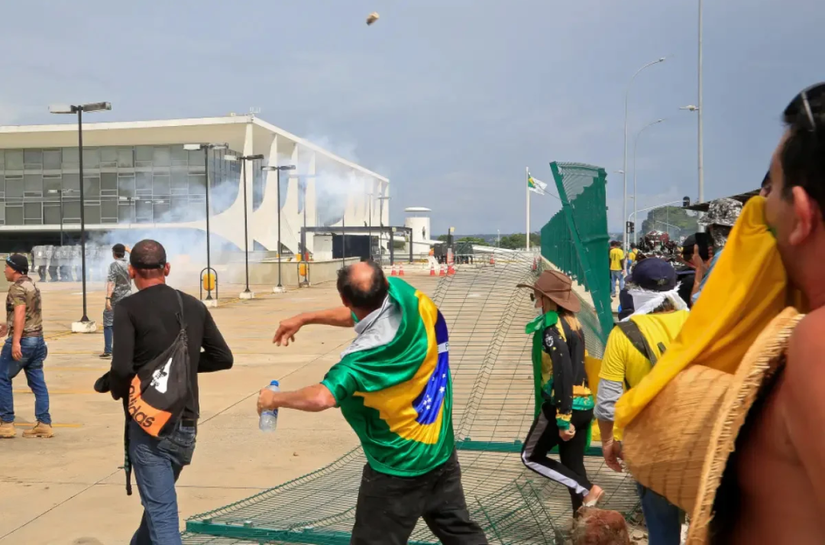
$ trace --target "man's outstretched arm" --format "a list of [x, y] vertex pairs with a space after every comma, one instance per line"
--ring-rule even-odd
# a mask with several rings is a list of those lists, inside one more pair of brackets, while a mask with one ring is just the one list
[[262, 411], [283, 408], [299, 410], [309, 412], [319, 412], [333, 407], [337, 404], [330, 390], [324, 385], [319, 383], [292, 392], [274, 392], [265, 387], [260, 392], [257, 407], [259, 415]]
[[353, 327], [355, 323], [349, 308], [343, 306], [333, 309], [303, 313], [288, 319], [281, 321], [272, 342], [278, 345], [288, 346], [289, 343], [295, 341], [294, 335], [305, 325], [327, 325], [341, 327]]

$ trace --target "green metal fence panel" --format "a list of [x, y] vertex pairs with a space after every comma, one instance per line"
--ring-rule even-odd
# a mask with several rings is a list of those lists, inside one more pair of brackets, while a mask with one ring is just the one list
[[[528, 290], [516, 288], [517, 284], [533, 282], [547, 261], [536, 262], [532, 253], [500, 251], [491, 262], [478, 260], [473, 264], [458, 264], [456, 275], [440, 278], [432, 297], [446, 319], [450, 333], [450, 366], [453, 382], [453, 420], [462, 471], [462, 482], [471, 517], [482, 526], [491, 545], [542, 545], [558, 543], [555, 532], [573, 516], [567, 487], [527, 470], [520, 457], [522, 443], [534, 419], [534, 387], [531, 362], [532, 340], [523, 329], [537, 314]], [[192, 517], [187, 523], [186, 545], [245, 545], [253, 543], [308, 543], [318, 545], [342, 545], [349, 542], [363, 467], [367, 459], [359, 447], [324, 468], [238, 502]], [[607, 469], [597, 447], [592, 449], [584, 459], [589, 479], [607, 491], [602, 507], [618, 510], [633, 520], [640, 507], [632, 476]], [[410, 543], [433, 545], [439, 541], [421, 520], [410, 537]], [[586, 329], [598, 328], [596, 312], [586, 299], [579, 317]], [[589, 352], [600, 357], [599, 339], [593, 334], [586, 339]]]
[[585, 288], [592, 296], [592, 305], [599, 322], [593, 324], [593, 332], [604, 344], [614, 323], [609, 290], [609, 237], [607, 229], [606, 184], [606, 171], [599, 167], [576, 163], [554, 163], [550, 164], [563, 207], [541, 230], [542, 256]]

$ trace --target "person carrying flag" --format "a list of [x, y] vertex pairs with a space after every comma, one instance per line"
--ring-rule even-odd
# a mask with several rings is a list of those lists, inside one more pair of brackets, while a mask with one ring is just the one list
[[273, 339], [274, 344], [287, 346], [303, 326], [314, 324], [355, 328], [356, 338], [321, 382], [296, 391], [274, 392], [268, 389], [261, 390], [257, 404], [258, 412], [283, 408], [317, 412], [338, 407], [361, 441], [367, 459], [358, 496], [351, 545], [405, 545], [419, 520], [422, 516], [432, 532], [446, 545], [485, 545], [487, 540], [480, 526], [470, 519], [463, 491], [452, 423], [452, 385], [449, 364], [447, 327], [444, 318], [431, 299], [399, 278], [387, 279], [378, 264], [367, 261], [344, 267], [338, 272], [337, 287], [344, 306], [335, 309], [301, 314], [281, 322]]

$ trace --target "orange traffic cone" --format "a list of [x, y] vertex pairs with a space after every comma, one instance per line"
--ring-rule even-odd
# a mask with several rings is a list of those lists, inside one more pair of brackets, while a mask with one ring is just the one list
[[430, 276], [436, 276], [435, 271], [434, 263], [433, 265], [431, 262], [430, 271]]
[[403, 276], [405, 275], [403, 267], [403, 264], [399, 265], [399, 271], [398, 276]]
[[494, 255], [491, 255], [489, 262], [490, 265], [495, 265], [495, 259]]
[[392, 265], [391, 274], [391, 276], [397, 276], [397, 270], [395, 265]]
[[532, 266], [532, 271], [537, 271], [538, 267], [538, 259], [536, 258], [534, 258]]
[[448, 264], [447, 275], [449, 276], [457, 274], [454, 267], [451, 263], [449, 266]]
[[441, 263], [440, 268], [439, 276], [445, 276], [445, 269], [443, 263], [442, 265]]

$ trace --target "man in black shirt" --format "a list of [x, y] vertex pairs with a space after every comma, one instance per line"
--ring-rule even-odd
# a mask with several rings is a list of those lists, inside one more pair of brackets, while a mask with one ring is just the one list
[[[134, 471], [144, 510], [140, 526], [131, 541], [132, 545], [154, 544], [177, 545], [181, 543], [175, 483], [183, 467], [190, 463], [194, 449], [199, 406], [198, 399], [198, 373], [232, 368], [233, 356], [207, 309], [200, 301], [181, 292], [187, 334], [190, 369], [189, 400], [186, 404], [181, 417], [170, 434], [160, 439], [150, 436], [131, 419], [128, 423], [128, 454]], [[175, 290], [165, 285], [170, 269], [163, 246], [154, 240], [144, 240], [136, 244], [130, 255], [129, 274], [139, 292], [121, 301], [114, 308], [114, 350], [109, 381], [113, 398], [128, 398], [131, 381], [140, 367], [149, 363], [167, 349], [175, 340], [180, 329], [178, 318], [180, 309]]]

